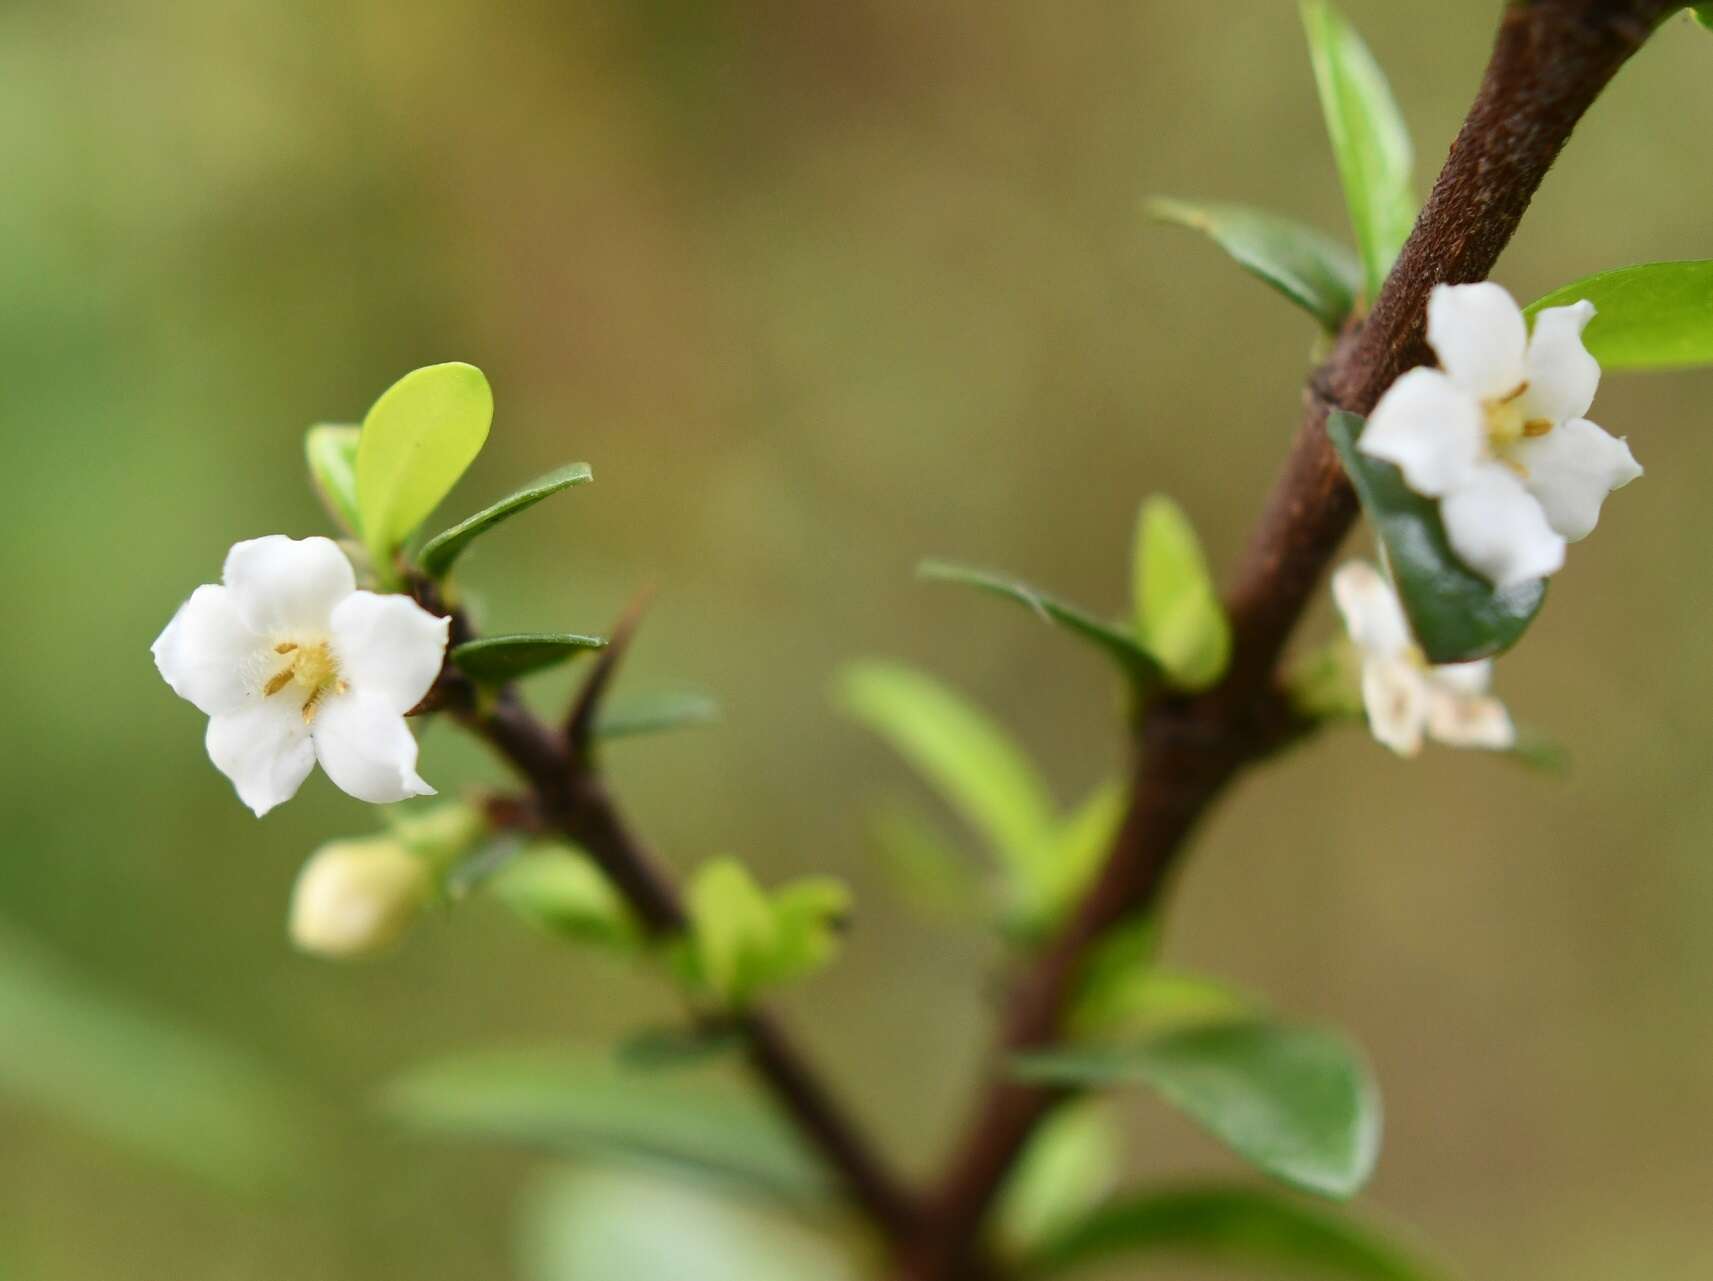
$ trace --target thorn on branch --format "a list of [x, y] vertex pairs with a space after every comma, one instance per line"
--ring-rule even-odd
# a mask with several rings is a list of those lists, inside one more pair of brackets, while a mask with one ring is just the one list
[[574, 769], [583, 769], [589, 762], [601, 707], [616, 672], [653, 597], [653, 588], [646, 588], [635, 598], [612, 628], [609, 640], [578, 693], [566, 722], [565, 735]]

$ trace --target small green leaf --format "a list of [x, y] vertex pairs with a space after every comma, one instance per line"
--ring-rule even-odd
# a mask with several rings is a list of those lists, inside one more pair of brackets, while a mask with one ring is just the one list
[[998, 1226], [1005, 1242], [1013, 1251], [1027, 1251], [1061, 1235], [1095, 1209], [1114, 1190], [1122, 1164], [1118, 1125], [1107, 1100], [1079, 1100], [1058, 1108], [1032, 1137], [1005, 1184], [997, 1210]]
[[941, 921], [973, 921], [985, 918], [989, 910], [987, 888], [976, 873], [971, 861], [937, 822], [907, 802], [893, 801], [878, 806], [869, 818], [868, 831], [878, 864], [897, 894], [921, 915]]
[[1151, 217], [1205, 233], [1240, 266], [1313, 315], [1328, 333], [1337, 333], [1349, 315], [1362, 284], [1362, 265], [1348, 249], [1313, 228], [1243, 205], [1158, 198], [1146, 204]]
[[636, 950], [642, 939], [642, 933], [626, 902], [587, 855], [567, 848], [549, 846], [530, 851], [512, 859], [486, 882], [490, 891], [514, 913], [545, 933], [568, 940], [628, 952]]
[[1072, 1019], [1077, 1034], [1102, 1038], [1156, 1036], [1190, 1028], [1254, 1017], [1262, 1011], [1257, 999], [1219, 979], [1204, 975], [1167, 969], [1146, 962], [1121, 968], [1107, 965], [1097, 976], [1092, 972], [1085, 978]]
[[393, 554], [439, 504], [474, 459], [487, 439], [493, 411], [492, 393], [482, 372], [469, 364], [449, 363], [420, 368], [404, 376], [383, 393], [365, 418], [357, 455], [357, 496], [364, 538], [378, 565], [389, 565]]
[[615, 1052], [616, 1061], [624, 1067], [637, 1070], [664, 1070], [698, 1066], [711, 1060], [731, 1055], [742, 1047], [744, 1040], [742, 1033], [733, 1027], [718, 1022], [646, 1028], [622, 1039]]
[[626, 1072], [606, 1055], [561, 1051], [487, 1051], [439, 1060], [415, 1068], [386, 1087], [381, 1106], [395, 1121], [423, 1133], [506, 1142], [567, 1154], [617, 1156], [725, 1181], [798, 1203], [823, 1197], [828, 1189], [822, 1169], [774, 1113], [741, 1096], [672, 1074]]
[[1374, 298], [1412, 229], [1417, 211], [1411, 176], [1413, 160], [1409, 133], [1383, 73], [1355, 29], [1325, 0], [1303, 0], [1302, 9], [1321, 104], [1363, 265], [1368, 298]]
[[1380, 1124], [1379, 1098], [1360, 1056], [1344, 1039], [1329, 1033], [1254, 1020], [1193, 1027], [1129, 1046], [1070, 1048], [1033, 1053], [1017, 1060], [1018, 1075], [1031, 1082], [1075, 1086], [1146, 1085], [1259, 1168], [1293, 1185], [1330, 1197], [1352, 1196], [1370, 1176], [1378, 1151]]
[[1496, 654], [1514, 645], [1541, 609], [1546, 590], [1545, 580], [1536, 580], [1501, 590], [1459, 560], [1447, 541], [1437, 502], [1411, 491], [1394, 465], [1362, 453], [1355, 445], [1365, 424], [1359, 416], [1335, 410], [1327, 417], [1326, 430], [1384, 547], [1392, 577], [1415, 636], [1432, 664], [1467, 662]]
[[361, 537], [361, 526], [357, 498], [356, 464], [361, 428], [354, 425], [320, 424], [308, 429], [305, 435], [306, 459], [314, 487], [329, 515], [348, 533]]
[[1692, 13], [1695, 19], [1703, 26], [1713, 29], [1713, 4], [1703, 4], [1692, 7]]
[[1056, 926], [1097, 875], [1111, 846], [1124, 812], [1126, 792], [1117, 782], [1110, 782], [1097, 787], [1082, 803], [1058, 824], [1051, 841], [1029, 862], [1029, 878], [1016, 895], [1021, 901], [1016, 905], [1024, 920], [1020, 921], [1024, 934], [1035, 937]]
[[550, 496], [571, 486], [591, 482], [593, 473], [587, 463], [573, 463], [546, 474], [519, 490], [430, 539], [420, 550], [416, 559], [423, 571], [432, 577], [443, 577], [471, 542], [494, 527]]
[[450, 661], [473, 679], [485, 684], [500, 685], [550, 667], [589, 651], [604, 648], [606, 640], [598, 636], [564, 633], [523, 633], [483, 637], [454, 647], [449, 654]]
[[1181, 1260], [1236, 1264], [1348, 1281], [1443, 1281], [1448, 1274], [1422, 1261], [1413, 1250], [1375, 1229], [1321, 1206], [1301, 1203], [1266, 1188], [1206, 1186], [1168, 1189], [1137, 1194], [1098, 1210], [1045, 1243], [1024, 1261], [1024, 1274], [1032, 1277], [1056, 1275], [1089, 1265], [1162, 1255]]
[[1598, 309], [1583, 334], [1584, 344], [1605, 370], [1663, 370], [1713, 364], [1713, 263], [1712, 259], [1643, 264], [1600, 273], [1557, 289], [1529, 306], [1525, 313], [1531, 320], [1542, 309], [1588, 300]]
[[737, 860], [722, 857], [705, 864], [692, 880], [687, 897], [697, 973], [705, 984], [730, 1007], [740, 1008], [763, 988], [803, 978], [825, 966], [836, 955], [839, 931], [851, 905], [848, 890], [832, 878], [804, 878], [788, 884], [769, 897]]
[[1133, 596], [1137, 635], [1143, 647], [1157, 659], [1174, 685], [1191, 690], [1207, 689], [1222, 677], [1231, 653], [1231, 631], [1193, 527], [1178, 505], [1162, 495], [1144, 501], [1137, 520], [1133, 561]]
[[1508, 754], [1521, 765], [1546, 774], [1560, 776], [1568, 774], [1570, 770], [1569, 752], [1562, 744], [1543, 732], [1524, 725], [1517, 725], [1516, 739]]
[[1023, 605], [1044, 621], [1061, 626], [1074, 635], [1095, 645], [1114, 661], [1138, 688], [1145, 689], [1157, 684], [1161, 676], [1160, 666], [1154, 657], [1121, 627], [1099, 620], [1077, 608], [1055, 599], [1020, 581], [991, 572], [938, 561], [925, 561], [918, 568], [918, 576], [926, 580], [948, 582], [972, 587]]
[[595, 736], [603, 740], [651, 734], [714, 724], [720, 720], [720, 704], [710, 695], [697, 691], [661, 691], [630, 696], [603, 702], [597, 715]]
[[1027, 880], [1035, 861], [1051, 843], [1056, 823], [1053, 801], [1042, 778], [1012, 739], [980, 710], [934, 679], [899, 664], [867, 662], [848, 666], [841, 675], [837, 697], [846, 712], [887, 741], [934, 787], [971, 827], [987, 839], [999, 864], [1014, 881]]

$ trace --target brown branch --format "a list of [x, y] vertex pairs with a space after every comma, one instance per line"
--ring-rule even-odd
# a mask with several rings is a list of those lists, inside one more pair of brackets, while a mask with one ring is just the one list
[[1001, 1029], [990, 1082], [962, 1141], [920, 1219], [921, 1234], [900, 1260], [899, 1276], [914, 1281], [953, 1281], [980, 1273], [979, 1236], [987, 1211], [1027, 1140], [1065, 1093], [1008, 1079], [1004, 1064], [1015, 1051], [1055, 1040], [1091, 950], [1112, 927], [1158, 903], [1170, 872], [1201, 815], [1234, 777], [1269, 748], [1278, 733], [1276, 671], [1287, 640], [1357, 515], [1357, 503], [1323, 430], [1331, 404], [1365, 414], [1399, 373], [1432, 357], [1425, 344], [1425, 303], [1433, 285], [1485, 279], [1577, 122], [1623, 63], [1678, 5], [1660, 0], [1536, 0], [1507, 6], [1479, 94], [1408, 242], [1364, 325], [1350, 330], [1311, 381], [1302, 425], [1227, 596], [1235, 642], [1230, 669], [1220, 684], [1201, 697], [1157, 705], [1139, 730], [1129, 806], [1100, 876], [1065, 928], [1016, 987]]

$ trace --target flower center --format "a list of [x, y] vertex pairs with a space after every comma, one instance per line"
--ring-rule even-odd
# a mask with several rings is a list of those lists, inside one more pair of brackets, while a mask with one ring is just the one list
[[1553, 423], [1548, 419], [1526, 419], [1520, 401], [1530, 385], [1526, 380], [1505, 396], [1483, 403], [1486, 430], [1490, 447], [1496, 456], [1507, 462], [1511, 461], [1507, 456], [1510, 448], [1522, 439], [1543, 436], [1552, 429]]
[[322, 699], [329, 693], [343, 693], [347, 687], [339, 675], [338, 665], [326, 641], [303, 644], [293, 641], [285, 641], [274, 645], [274, 653], [285, 657], [285, 664], [264, 685], [264, 697], [272, 697], [290, 688], [299, 692], [303, 698], [302, 715], [305, 723], [312, 721]]

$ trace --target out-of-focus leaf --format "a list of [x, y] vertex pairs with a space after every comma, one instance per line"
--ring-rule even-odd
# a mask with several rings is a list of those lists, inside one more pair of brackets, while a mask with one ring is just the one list
[[449, 660], [473, 679], [485, 684], [500, 685], [551, 667], [589, 651], [603, 648], [607, 642], [600, 636], [565, 633], [521, 633], [484, 637], [455, 646], [449, 653]]
[[1105, 934], [1084, 966], [1077, 995], [1071, 1007], [1069, 1028], [1073, 1038], [1097, 1040], [1117, 1025], [1112, 1011], [1125, 1009], [1129, 999], [1125, 992], [1137, 975], [1151, 971], [1155, 966], [1160, 948], [1160, 920], [1155, 913], [1130, 918]]
[[1323, 112], [1363, 264], [1368, 298], [1374, 298], [1412, 229], [1417, 211], [1411, 179], [1413, 160], [1409, 133], [1383, 73], [1355, 29], [1325, 0], [1303, 0], [1302, 13]]
[[858, 1275], [846, 1252], [799, 1220], [768, 1212], [767, 1207], [631, 1172], [605, 1169], [553, 1172], [534, 1185], [524, 1199], [518, 1241], [520, 1275], [524, 1281], [857, 1281]]
[[309, 1160], [307, 1118], [302, 1100], [260, 1063], [228, 1046], [95, 989], [32, 944], [7, 932], [0, 937], [0, 1100], [14, 1100], [50, 1114], [151, 1161], [238, 1192], [262, 1192], [280, 1187], [306, 1171]]
[[1133, 560], [1133, 596], [1137, 636], [1142, 646], [1159, 662], [1173, 685], [1192, 690], [1202, 690], [1219, 681], [1229, 660], [1231, 645], [1230, 627], [1208, 569], [1201, 545], [1188, 518], [1171, 499], [1156, 495], [1144, 502], [1138, 515]]
[[1227, 1263], [1346, 1281], [1445, 1281], [1447, 1274], [1419, 1258], [1416, 1251], [1376, 1229], [1321, 1206], [1305, 1204], [1266, 1188], [1206, 1186], [1175, 1188], [1137, 1194], [1100, 1209], [1043, 1244], [1024, 1261], [1027, 1276], [1059, 1275], [1087, 1265], [1163, 1255], [1185, 1261]]
[[1088, 1087], [1143, 1083], [1263, 1171], [1303, 1189], [1339, 1199], [1353, 1195], [1370, 1176], [1379, 1149], [1380, 1101], [1361, 1056], [1343, 1038], [1326, 1032], [1251, 1020], [1190, 1028], [1130, 1045], [1056, 1049], [1021, 1056], [1016, 1069], [1028, 1081]]
[[895, 801], [879, 805], [869, 817], [869, 834], [879, 864], [902, 899], [924, 915], [951, 921], [980, 920], [990, 908], [987, 889], [963, 852], [939, 824], [907, 803]]
[[305, 435], [306, 460], [314, 487], [330, 516], [345, 530], [360, 537], [361, 527], [357, 501], [356, 461], [361, 429], [354, 425], [321, 424], [309, 428]]
[[1073, 812], [1058, 824], [1052, 839], [1032, 863], [1030, 880], [1019, 896], [1022, 901], [1014, 905], [1022, 917], [1025, 933], [1038, 933], [1057, 924], [1099, 872], [1123, 816], [1126, 797], [1124, 789], [1114, 781], [1098, 786]]
[[486, 882], [490, 891], [513, 912], [547, 934], [573, 941], [592, 944], [629, 952], [638, 948], [643, 936], [634, 915], [606, 877], [586, 854], [561, 847], [544, 847], [512, 859]]
[[420, 1132], [511, 1143], [548, 1151], [625, 1158], [730, 1183], [799, 1203], [824, 1198], [828, 1189], [822, 1169], [774, 1113], [741, 1096], [672, 1074], [627, 1072], [605, 1055], [543, 1050], [478, 1052], [421, 1065], [390, 1084], [382, 1099], [384, 1110], [399, 1123]]
[[1713, 4], [1703, 4], [1692, 7], [1693, 16], [1703, 26], [1713, 29]]
[[1153, 218], [1203, 232], [1240, 266], [1313, 315], [1327, 332], [1336, 333], [1349, 315], [1362, 284], [1362, 266], [1346, 247], [1315, 229], [1264, 211], [1236, 204], [1158, 198], [1148, 202], [1147, 209]]
[[854, 718], [882, 737], [925, 777], [972, 828], [986, 837], [1007, 874], [1022, 878], [1051, 841], [1056, 822], [1053, 803], [1044, 782], [1014, 742], [980, 710], [932, 678], [902, 665], [870, 661], [846, 666], [837, 689], [842, 706]]
[[997, 1213], [1000, 1232], [1010, 1250], [1026, 1252], [1063, 1233], [1094, 1210], [1115, 1188], [1122, 1163], [1118, 1126], [1109, 1104], [1100, 1100], [1081, 1100], [1059, 1108], [1029, 1141], [1003, 1190]]
[[738, 861], [724, 857], [705, 864], [692, 879], [687, 896], [697, 974], [710, 989], [730, 1006], [741, 1007], [763, 988], [805, 977], [826, 965], [837, 952], [839, 929], [850, 906], [847, 888], [831, 878], [803, 878], [767, 895]]
[[569, 487], [592, 481], [592, 471], [588, 464], [579, 462], [567, 465], [540, 477], [526, 486], [430, 539], [420, 550], [417, 560], [423, 571], [433, 577], [443, 577], [471, 542], [496, 526], [548, 497]]
[[646, 1028], [623, 1039], [616, 1049], [616, 1062], [627, 1068], [641, 1070], [674, 1069], [701, 1065], [711, 1060], [731, 1055], [744, 1045], [742, 1034], [732, 1026], [710, 1023]]
[[925, 561], [918, 568], [918, 575], [924, 579], [969, 586], [1024, 606], [1042, 620], [1061, 627], [1098, 648], [1140, 689], [1148, 689], [1158, 683], [1161, 673], [1158, 661], [1122, 627], [1102, 621], [1075, 607], [1058, 600], [1021, 581], [988, 571], [937, 561]]
[[1713, 365], [1713, 259], [1642, 264], [1603, 272], [1558, 288], [1526, 308], [1530, 321], [1542, 310], [1588, 300], [1598, 309], [1582, 335], [1584, 344], [1605, 370], [1657, 370]]
[[1570, 755], [1564, 745], [1543, 732], [1520, 724], [1516, 729], [1516, 740], [1509, 753], [1519, 764], [1546, 774], [1562, 776], [1570, 772]]
[[1074, 1013], [1074, 1028], [1081, 1034], [1105, 1038], [1157, 1036], [1190, 1028], [1254, 1017], [1262, 1010], [1257, 999], [1220, 979], [1145, 963], [1125, 969], [1110, 965], [1100, 972], [1098, 983], [1087, 978]]
[[357, 496], [363, 535], [379, 567], [390, 563], [393, 552], [404, 543], [453, 487], [486, 442], [493, 411], [493, 396], [483, 373], [471, 365], [455, 362], [420, 368], [404, 376], [383, 393], [365, 418], [356, 459]]
[[1356, 444], [1365, 423], [1357, 415], [1335, 410], [1327, 416], [1326, 430], [1385, 549], [1391, 574], [1412, 629], [1429, 661], [1439, 665], [1486, 658], [1513, 646], [1539, 612], [1547, 591], [1544, 578], [1501, 590], [1463, 563], [1450, 548], [1436, 501], [1414, 493], [1394, 465], [1361, 452]]
[[1292, 664], [1286, 675], [1286, 685], [1293, 707], [1299, 715], [1314, 721], [1357, 721], [1364, 717], [1364, 708], [1360, 686], [1360, 657], [1353, 644], [1342, 637], [1308, 652]]
[[720, 720], [720, 704], [711, 696], [701, 691], [662, 691], [628, 696], [603, 702], [597, 715], [595, 735], [603, 740], [657, 733], [714, 724]]

